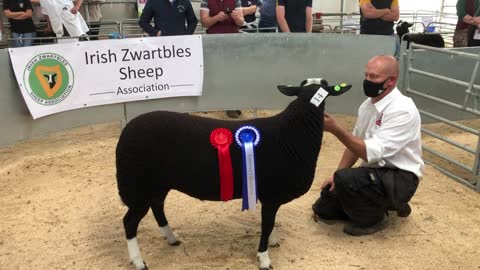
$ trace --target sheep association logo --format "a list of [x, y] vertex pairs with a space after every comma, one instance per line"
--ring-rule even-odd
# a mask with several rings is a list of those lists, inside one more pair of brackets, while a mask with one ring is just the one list
[[24, 71], [23, 79], [26, 90], [31, 98], [40, 105], [54, 105], [59, 103], [66, 99], [73, 89], [74, 75], [71, 65], [60, 55], [53, 53], [43, 53], [32, 58], [28, 63]]

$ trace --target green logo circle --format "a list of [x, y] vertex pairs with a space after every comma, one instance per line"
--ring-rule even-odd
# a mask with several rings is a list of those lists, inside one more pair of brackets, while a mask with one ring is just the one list
[[70, 64], [60, 55], [52, 53], [43, 53], [32, 58], [28, 63], [25, 69], [23, 79], [26, 90], [32, 99], [39, 104], [48, 106], [57, 104], [63, 101], [72, 92], [74, 79], [73, 71]]

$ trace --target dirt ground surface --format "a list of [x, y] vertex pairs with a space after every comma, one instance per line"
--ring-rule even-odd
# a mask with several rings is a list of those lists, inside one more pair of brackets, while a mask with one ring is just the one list
[[[0, 150], [0, 269], [133, 269], [129, 264], [122, 219], [126, 211], [117, 194], [115, 175], [115, 148], [121, 130], [120, 123], [107, 123], [60, 132], [14, 145]], [[279, 248], [270, 248], [269, 253], [275, 270], [294, 269], [312, 270], [327, 269], [480, 269], [480, 194], [454, 181], [430, 166], [426, 166], [417, 192], [411, 202], [413, 212], [407, 219], [389, 215], [390, 225], [385, 230], [369, 236], [354, 237], [343, 234], [343, 224], [328, 225], [313, 222], [311, 206], [319, 195], [321, 182], [335, 171], [344, 147], [328, 132], [324, 137], [313, 186], [307, 194], [281, 207], [277, 215], [277, 230], [281, 239]], [[204, 202], [173, 191], [167, 197], [166, 214], [173, 229], [183, 241], [180, 246], [170, 247], [164, 239], [150, 211], [140, 225], [138, 238], [143, 257], [150, 269], [227, 269], [232, 270], [257, 269], [256, 254], [260, 233], [260, 211], [241, 212], [241, 201], [219, 202]], [[432, 124], [433, 129], [475, 148], [477, 143], [474, 136]], [[346, 127], [352, 128], [356, 118], [338, 115], [337, 119]], [[442, 148], [457, 158], [464, 159], [466, 164], [472, 161], [447, 147]], [[424, 139], [433, 146], [442, 147], [429, 138]], [[255, 116], [267, 115], [272, 112], [259, 111]], [[208, 113], [213, 116], [223, 117], [223, 113]], [[248, 111], [242, 117], [252, 116], [253, 112]]]

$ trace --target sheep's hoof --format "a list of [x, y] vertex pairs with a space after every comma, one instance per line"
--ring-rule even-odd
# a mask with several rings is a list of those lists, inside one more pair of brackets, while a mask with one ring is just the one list
[[267, 269], [266, 267], [262, 268], [261, 267], [258, 269], [263, 270], [268, 270], [273, 269], [273, 266], [269, 265], [269, 266]]
[[170, 246], [179, 246], [181, 243], [182, 242], [178, 240], [172, 243], [169, 243]]

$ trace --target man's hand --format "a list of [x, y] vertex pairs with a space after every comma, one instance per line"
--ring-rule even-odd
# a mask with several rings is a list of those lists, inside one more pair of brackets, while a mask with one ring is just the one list
[[335, 185], [334, 181], [332, 180], [334, 179], [333, 175], [331, 176], [324, 181], [321, 187], [321, 189], [325, 188], [326, 186], [330, 185], [329, 191], [332, 192], [334, 191]]
[[157, 36], [161, 36], [161, 31], [159, 30], [156, 35]]
[[240, 19], [242, 13], [243, 12], [236, 9], [234, 9], [231, 13], [231, 15], [234, 20], [236, 19]]
[[79, 9], [75, 6], [73, 6], [70, 11], [72, 14], [77, 14], [78, 10]]
[[473, 25], [475, 25], [480, 26], [480, 17], [473, 17]]
[[230, 17], [222, 11], [220, 12], [215, 16], [213, 17], [218, 21], [216, 22], [221, 22], [226, 20]]
[[335, 131], [337, 129], [338, 125], [338, 124], [335, 118], [329, 114], [325, 112], [324, 113], [324, 131], [331, 132]]

